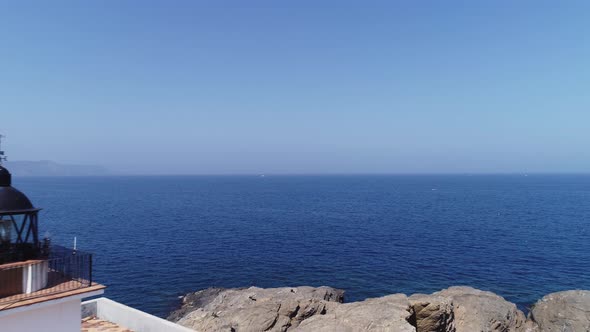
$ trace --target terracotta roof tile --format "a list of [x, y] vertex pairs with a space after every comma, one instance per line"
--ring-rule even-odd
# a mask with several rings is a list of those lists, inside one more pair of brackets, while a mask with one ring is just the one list
[[82, 328], [81, 332], [134, 332], [131, 330], [120, 326], [114, 323], [96, 318], [97, 317], [90, 317], [82, 320]]

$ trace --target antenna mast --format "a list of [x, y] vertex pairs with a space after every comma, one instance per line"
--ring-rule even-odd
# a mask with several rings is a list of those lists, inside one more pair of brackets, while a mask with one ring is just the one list
[[5, 155], [5, 152], [3, 151], [1, 146], [2, 138], [6, 137], [5, 136], [0, 134], [0, 165], [2, 165], [3, 161], [6, 161], [7, 159]]

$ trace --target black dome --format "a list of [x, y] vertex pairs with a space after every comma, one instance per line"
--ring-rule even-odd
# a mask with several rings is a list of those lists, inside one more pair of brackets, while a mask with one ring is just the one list
[[29, 212], [36, 210], [33, 206], [29, 199], [22, 192], [12, 187], [1, 186], [0, 189], [0, 214], [10, 213]]
[[0, 214], [16, 214], [36, 211], [36, 210], [28, 198], [23, 193], [11, 186], [11, 173], [5, 168], [0, 165]]
[[0, 187], [9, 186], [11, 185], [11, 175], [9, 171], [5, 168], [0, 165]]

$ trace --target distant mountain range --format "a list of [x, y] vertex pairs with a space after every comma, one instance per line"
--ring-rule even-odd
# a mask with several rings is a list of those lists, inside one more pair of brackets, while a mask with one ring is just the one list
[[75, 165], [61, 164], [51, 161], [44, 160], [42, 161], [9, 161], [4, 163], [4, 166], [10, 171], [13, 176], [99, 176], [112, 174], [111, 171], [104, 167], [96, 165]]

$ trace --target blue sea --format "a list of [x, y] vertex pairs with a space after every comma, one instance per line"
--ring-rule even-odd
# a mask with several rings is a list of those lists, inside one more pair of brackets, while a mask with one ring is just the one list
[[40, 235], [49, 234], [55, 243], [71, 247], [76, 236], [79, 250], [94, 252], [94, 279], [108, 286], [106, 297], [163, 317], [179, 305], [178, 295], [209, 287], [325, 285], [346, 289], [346, 302], [393, 293], [429, 293], [454, 285], [467, 285], [495, 292], [525, 309], [546, 293], [569, 289], [590, 289], [590, 175], [429, 175], [399, 176], [215, 176], [14, 178], [14, 185], [29, 196], [35, 205], [43, 208], [40, 217]]

